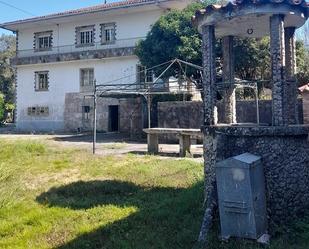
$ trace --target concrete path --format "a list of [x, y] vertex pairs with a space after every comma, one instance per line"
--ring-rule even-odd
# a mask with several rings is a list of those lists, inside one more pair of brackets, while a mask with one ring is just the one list
[[[108, 155], [124, 155], [130, 153], [140, 155], [147, 155], [147, 143], [146, 139], [130, 138], [126, 137], [122, 134], [116, 133], [107, 133], [103, 134], [98, 133], [97, 138], [97, 154], [105, 156]], [[0, 134], [0, 140], [3, 138], [16, 140], [15, 139], [39, 140], [47, 142], [54, 146], [62, 146], [67, 147], [84, 149], [90, 152], [92, 151], [92, 135], [74, 135], [70, 134], [60, 135], [33, 134]], [[178, 157], [179, 148], [179, 144], [159, 144], [159, 154], [158, 156], [166, 158], [174, 157]], [[188, 155], [188, 157], [200, 161], [202, 160], [202, 155], [203, 147], [200, 143], [199, 145], [192, 145], [191, 150], [191, 155]]]

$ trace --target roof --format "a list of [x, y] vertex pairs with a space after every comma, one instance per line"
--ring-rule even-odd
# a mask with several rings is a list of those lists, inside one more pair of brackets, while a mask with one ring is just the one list
[[148, 4], [157, 4], [157, 3], [169, 1], [170, 0], [127, 0], [123, 1], [104, 4], [101, 4], [89, 7], [72, 10], [51, 14], [36, 17], [8, 22], [1, 24], [0, 23], [0, 27], [6, 28], [5, 27], [7, 26], [26, 23], [39, 21], [57, 18], [61, 17], [65, 17], [75, 15], [86, 14], [95, 12], [104, 11], [122, 8], [126, 8], [138, 6]]
[[[269, 17], [274, 14], [280, 14], [285, 16], [285, 27], [294, 27], [298, 28], [301, 27], [309, 16], [309, 3], [304, 0], [233, 0], [224, 5], [212, 4], [203, 9], [197, 10], [192, 19], [193, 24], [198, 27], [199, 32], [203, 26], [214, 25], [216, 28], [216, 34], [219, 37], [230, 35], [259, 38], [269, 34]], [[254, 30], [254, 33], [247, 33], [248, 30]]]
[[309, 83], [308, 83], [304, 85], [298, 88], [298, 89], [301, 93], [305, 92], [309, 92]]
[[198, 20], [198, 18], [204, 15], [209, 15], [213, 13], [214, 12], [230, 11], [232, 9], [239, 8], [240, 6], [249, 5], [249, 4], [258, 6], [262, 4], [287, 4], [293, 6], [298, 6], [307, 9], [309, 8], [309, 3], [305, 0], [236, 0], [234, 1], [230, 1], [225, 5], [212, 4], [207, 6], [206, 8], [199, 10], [197, 10], [195, 15], [192, 19], [195, 24]]

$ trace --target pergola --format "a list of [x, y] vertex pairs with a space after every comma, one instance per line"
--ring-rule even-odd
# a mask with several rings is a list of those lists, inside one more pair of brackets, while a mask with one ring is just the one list
[[280, 126], [294, 124], [298, 124], [297, 103], [297, 88], [295, 76], [296, 72], [296, 63], [295, 30], [303, 25], [306, 21], [309, 13], [308, 9], [309, 4], [303, 0], [237, 0], [233, 3], [229, 2], [226, 6], [216, 5], [209, 5], [205, 9], [197, 11], [192, 20], [196, 25], [203, 38], [203, 45], [202, 50], [203, 54], [204, 86], [204, 95], [205, 125], [215, 125], [217, 122], [215, 113], [216, 111], [216, 93], [218, 85], [216, 81], [215, 60], [215, 38], [222, 38], [223, 48], [223, 75], [222, 79], [225, 84], [224, 99], [224, 105], [225, 119], [222, 123], [236, 123], [236, 107], [235, 102], [233, 37], [243, 37], [260, 38], [266, 36], [270, 36], [270, 45], [272, 76], [272, 109], [273, 117], [272, 122], [273, 126]]

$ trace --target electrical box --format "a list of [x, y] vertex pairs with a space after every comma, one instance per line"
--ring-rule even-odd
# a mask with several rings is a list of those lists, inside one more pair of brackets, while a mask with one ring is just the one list
[[230, 237], [237, 237], [253, 239], [257, 239], [267, 232], [266, 200], [265, 193], [265, 181], [261, 157], [249, 153], [245, 153], [238, 156], [232, 157], [217, 163], [216, 166], [216, 176], [218, 196], [219, 209], [221, 228], [221, 235], [223, 239], [227, 239]]

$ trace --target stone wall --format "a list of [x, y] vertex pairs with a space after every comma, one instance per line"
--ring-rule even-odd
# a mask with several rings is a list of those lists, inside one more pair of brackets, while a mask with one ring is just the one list
[[[119, 105], [119, 132], [135, 134], [142, 132], [142, 123], [141, 98], [121, 98], [119, 99], [115, 98], [99, 97], [97, 100], [97, 131], [102, 132], [107, 132], [109, 129], [109, 105]], [[93, 128], [93, 98], [84, 95], [80, 93], [67, 93], [65, 99], [64, 122], [66, 131], [91, 131]], [[90, 106], [90, 111], [87, 116], [83, 111], [83, 106]]]
[[[304, 213], [309, 211], [309, 156], [308, 127], [266, 127], [262, 128], [222, 127], [215, 128], [216, 132], [215, 139], [218, 141], [215, 154], [218, 161], [247, 152], [261, 156], [266, 180], [267, 203], [267, 207], [269, 219], [270, 231], [273, 232], [278, 225], [287, 224], [292, 221], [297, 217], [301, 217]], [[205, 165], [212, 160], [205, 158]], [[206, 147], [204, 151], [209, 150]]]
[[[203, 113], [202, 102], [185, 102], [178, 101], [174, 102], [162, 102], [158, 103], [158, 126], [168, 128], [200, 128], [203, 120]], [[236, 105], [237, 121], [239, 123], [257, 123], [256, 112], [256, 101], [237, 101]], [[271, 124], [272, 120], [272, 105], [271, 100], [260, 100], [259, 105], [260, 123]], [[224, 113], [222, 111], [223, 103], [219, 102], [218, 107], [218, 119], [220, 123], [223, 118]], [[299, 116], [300, 122], [301, 124], [303, 119], [302, 114], [302, 102], [303, 101], [299, 100]]]
[[305, 124], [309, 124], [309, 92], [305, 91], [302, 93], [303, 103], [303, 114], [304, 122]]

